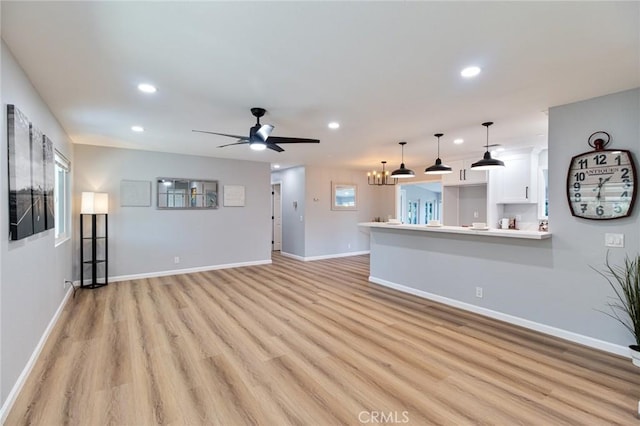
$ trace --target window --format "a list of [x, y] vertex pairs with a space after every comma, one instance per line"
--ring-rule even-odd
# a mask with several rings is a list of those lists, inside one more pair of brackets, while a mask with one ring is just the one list
[[71, 237], [70, 228], [71, 219], [70, 180], [70, 163], [66, 158], [56, 151], [55, 154], [55, 177], [54, 198], [55, 220], [55, 239], [57, 244]]

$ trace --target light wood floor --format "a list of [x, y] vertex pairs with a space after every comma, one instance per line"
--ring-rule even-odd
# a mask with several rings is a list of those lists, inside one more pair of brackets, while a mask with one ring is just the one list
[[6, 425], [156, 425], [267, 425], [452, 424], [500, 424], [573, 425], [633, 424], [640, 394], [640, 373], [626, 360], [368, 283], [368, 255], [303, 263], [274, 254], [273, 264], [111, 284], [98, 290], [80, 292], [70, 301], [7, 420]]

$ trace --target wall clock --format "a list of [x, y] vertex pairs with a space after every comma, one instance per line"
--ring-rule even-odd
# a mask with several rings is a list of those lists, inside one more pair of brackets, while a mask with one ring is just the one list
[[600, 131], [592, 134], [588, 139], [588, 143], [594, 150], [576, 155], [572, 159], [568, 170], [567, 183], [567, 197], [572, 215], [588, 219], [599, 220], [607, 220], [625, 217], [631, 215], [637, 192], [637, 177], [635, 164], [631, 152], [627, 150], [604, 149], [610, 143], [610, 134]]

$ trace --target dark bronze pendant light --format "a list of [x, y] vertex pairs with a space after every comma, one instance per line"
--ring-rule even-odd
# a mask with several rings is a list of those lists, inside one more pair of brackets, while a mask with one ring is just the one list
[[480, 171], [489, 170], [493, 170], [505, 166], [503, 162], [497, 159], [493, 159], [489, 151], [489, 128], [494, 122], [486, 122], [481, 124], [487, 128], [487, 134], [486, 151], [482, 159], [472, 164], [471, 167], [472, 169]]
[[426, 168], [424, 174], [431, 174], [435, 175], [452, 173], [452, 168], [446, 165], [442, 164], [439, 153], [439, 144], [440, 138], [444, 135], [441, 133], [437, 133], [433, 135], [437, 138], [437, 158], [434, 165]]
[[406, 142], [399, 142], [399, 143], [402, 147], [402, 162], [399, 169], [394, 170], [391, 175], [392, 178], [411, 178], [415, 176], [415, 174], [412, 170], [408, 169], [405, 167], [403, 155], [404, 151], [404, 145], [408, 144]]

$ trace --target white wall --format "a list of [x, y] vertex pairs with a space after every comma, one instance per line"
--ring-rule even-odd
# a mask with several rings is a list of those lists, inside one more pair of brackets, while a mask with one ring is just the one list
[[[270, 187], [270, 172], [268, 163], [232, 160], [82, 145], [75, 145], [75, 184], [74, 199], [78, 208], [81, 191], [108, 192], [110, 196], [109, 217], [109, 276], [116, 277], [252, 262], [269, 261], [271, 252]], [[159, 210], [155, 208], [157, 193], [155, 183], [157, 177], [187, 178], [217, 180], [219, 184], [219, 208], [214, 210]], [[120, 187], [122, 179], [148, 181], [152, 182], [152, 205], [148, 207], [120, 207]], [[223, 207], [223, 185], [245, 185], [246, 207]], [[76, 210], [74, 228], [78, 227], [79, 210]], [[174, 264], [174, 256], [180, 257], [180, 264]], [[79, 278], [76, 258], [75, 277]]]
[[2, 124], [0, 173], [3, 177], [0, 192], [0, 271], [1, 278], [0, 295], [0, 400], [4, 403], [64, 297], [63, 281], [72, 278], [72, 242], [68, 241], [55, 248], [54, 229], [17, 241], [8, 241], [8, 192], [6, 104], [14, 104], [45, 134], [53, 141], [55, 148], [71, 160], [72, 174], [75, 167], [70, 140], [2, 41], [1, 52], [1, 74]]

